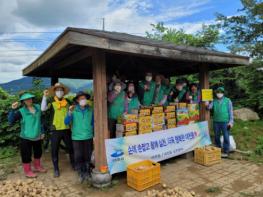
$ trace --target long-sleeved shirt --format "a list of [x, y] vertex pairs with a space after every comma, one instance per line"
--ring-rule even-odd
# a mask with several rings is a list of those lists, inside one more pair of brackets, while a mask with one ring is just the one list
[[[233, 126], [234, 122], [233, 109], [233, 105], [230, 99], [229, 102], [228, 108], [229, 118], [229, 124], [232, 124]], [[210, 104], [209, 102], [208, 108], [210, 111], [213, 107], [213, 102], [211, 102]], [[218, 102], [222, 102], [223, 98], [218, 100], [220, 101]]]

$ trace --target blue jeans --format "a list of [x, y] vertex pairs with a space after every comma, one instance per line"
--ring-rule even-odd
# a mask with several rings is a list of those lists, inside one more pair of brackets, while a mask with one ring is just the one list
[[230, 144], [230, 140], [229, 135], [230, 137], [230, 132], [228, 128], [228, 123], [226, 122], [213, 122], [213, 125], [215, 137], [215, 143], [217, 147], [222, 148], [221, 146], [220, 137], [222, 132], [223, 136], [223, 149], [224, 153], [229, 153]]

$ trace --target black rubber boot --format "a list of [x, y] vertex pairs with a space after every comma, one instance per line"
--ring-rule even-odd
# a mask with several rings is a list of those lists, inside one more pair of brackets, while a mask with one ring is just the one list
[[52, 160], [54, 169], [54, 176], [55, 178], [60, 176], [60, 173], [58, 165], [58, 161], [56, 160]]

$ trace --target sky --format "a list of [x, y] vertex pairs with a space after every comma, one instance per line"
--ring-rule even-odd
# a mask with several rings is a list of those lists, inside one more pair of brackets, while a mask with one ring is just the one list
[[[48, 0], [0, 0], [0, 83], [11, 81], [22, 77], [22, 69], [28, 65], [41, 54], [64, 29], [69, 26], [76, 27], [98, 29], [102, 29], [102, 18], [105, 18], [105, 29], [108, 31], [116, 31], [128, 33], [141, 36], [145, 36], [145, 31], [151, 31], [151, 24], [155, 24], [162, 21], [166, 26], [175, 28], [182, 29], [189, 33], [193, 33], [201, 29], [202, 24], [212, 24], [215, 18], [215, 13], [221, 13], [227, 16], [231, 16], [236, 14], [238, 9], [242, 8], [240, 0], [143, 0]], [[223, 46], [218, 50], [224, 50]]]

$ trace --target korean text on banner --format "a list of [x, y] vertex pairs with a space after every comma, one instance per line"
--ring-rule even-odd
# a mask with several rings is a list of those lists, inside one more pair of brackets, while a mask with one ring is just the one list
[[202, 101], [212, 101], [213, 99], [213, 90], [211, 89], [202, 89]]

